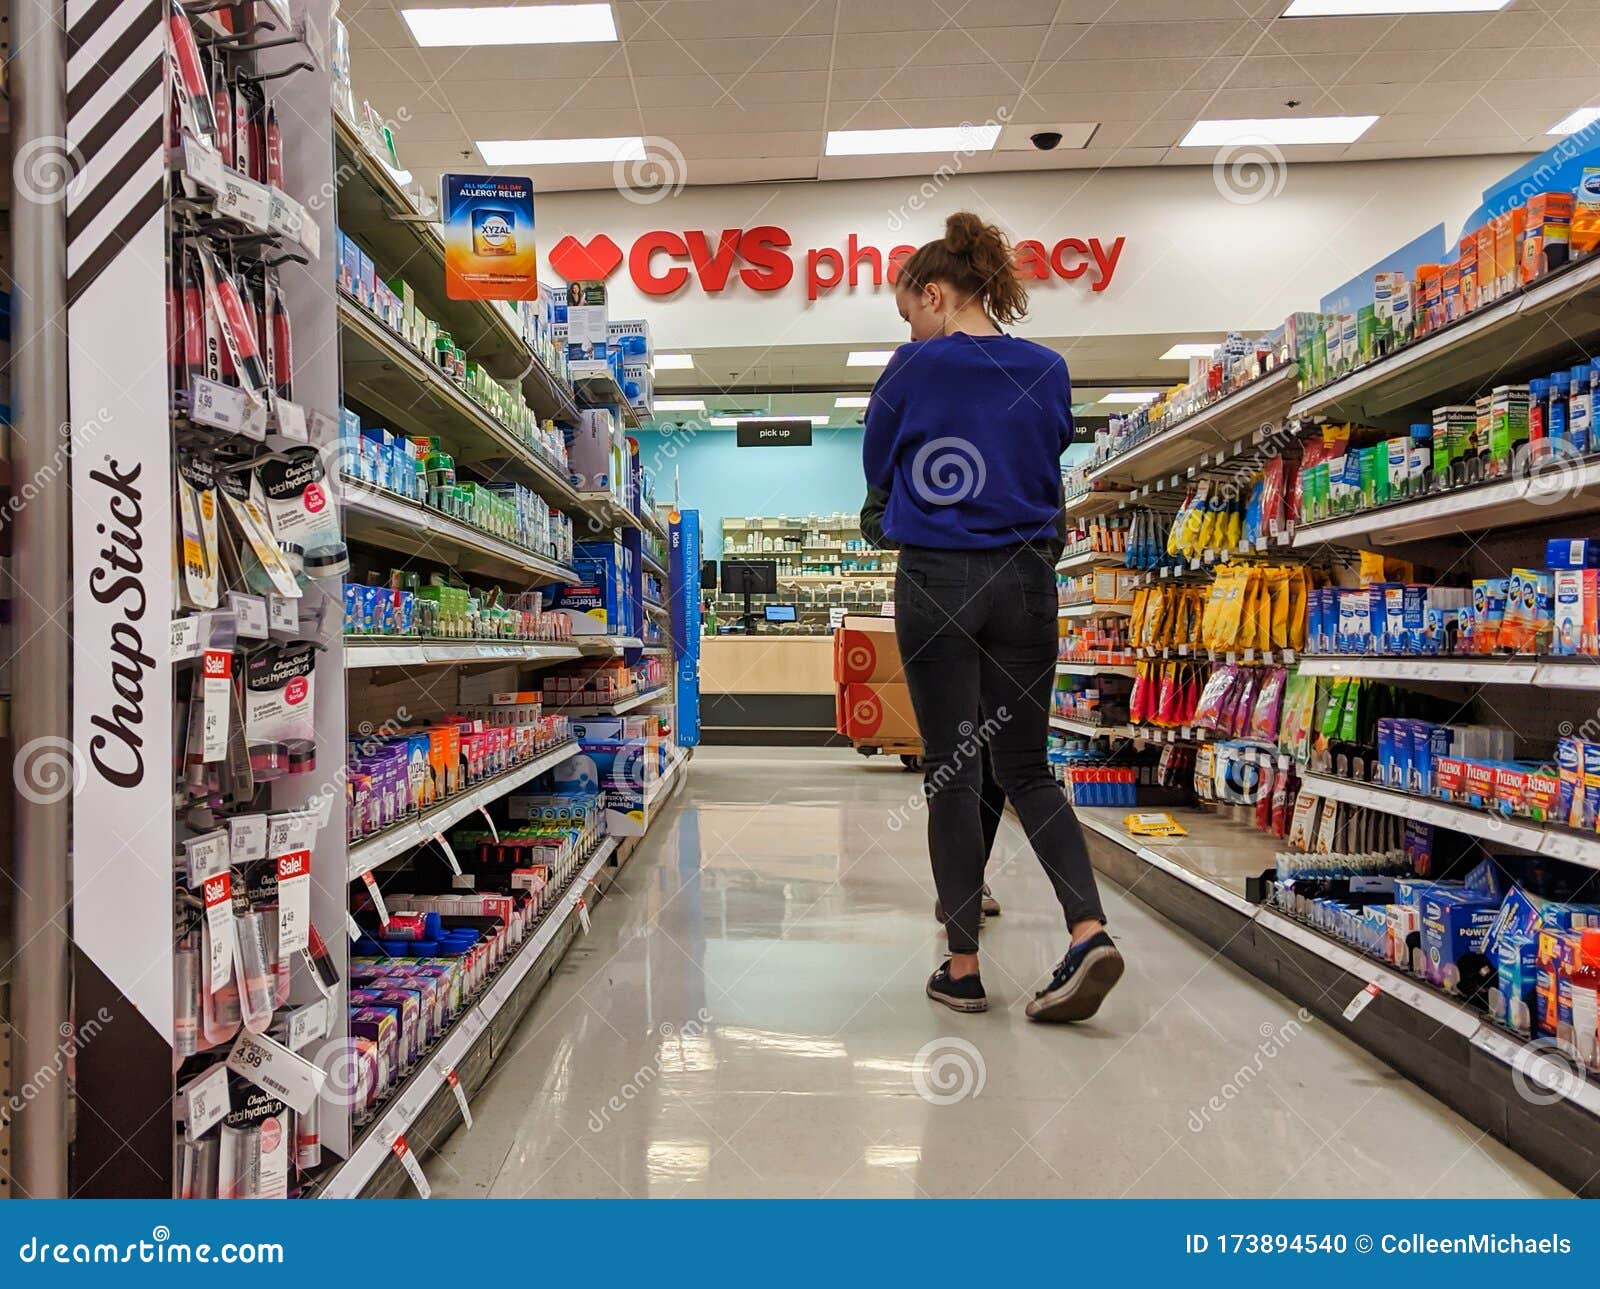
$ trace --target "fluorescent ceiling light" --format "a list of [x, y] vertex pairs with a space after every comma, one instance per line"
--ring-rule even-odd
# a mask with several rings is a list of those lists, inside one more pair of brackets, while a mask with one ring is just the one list
[[1506, 7], [1510, 0], [1293, 0], [1281, 16], [1286, 18], [1301, 17], [1371, 15], [1398, 15], [1485, 12], [1497, 11]]
[[558, 164], [609, 163], [644, 159], [646, 154], [643, 139], [640, 135], [605, 138], [534, 139], [478, 141], [476, 145], [486, 164], [493, 166]]
[[1219, 346], [1217, 342], [1180, 342], [1172, 346], [1165, 352], [1159, 356], [1159, 360], [1185, 360], [1196, 357], [1209, 358]]
[[656, 372], [672, 370], [694, 370], [695, 363], [693, 355], [685, 353], [664, 353], [655, 355], [652, 361], [652, 369]]
[[1576, 110], [1552, 127], [1547, 133], [1553, 136], [1563, 136], [1575, 133], [1591, 125], [1600, 120], [1600, 107], [1584, 107]]
[[1000, 135], [1001, 125], [963, 125], [949, 127], [842, 130], [828, 131], [824, 154], [831, 156], [850, 156], [919, 153], [966, 153], [992, 150]]
[[823, 426], [828, 424], [831, 418], [825, 414], [806, 415], [714, 416], [708, 418], [710, 425], [722, 427], [735, 427], [741, 423], [777, 423], [797, 421], [808, 421], [814, 426]]
[[610, 3], [582, 4], [508, 5], [456, 8], [414, 8], [401, 11], [419, 47], [501, 46], [616, 41], [618, 37]]
[[1244, 143], [1264, 143], [1284, 146], [1351, 143], [1361, 137], [1379, 118], [1374, 115], [1362, 116], [1346, 116], [1203, 120], [1195, 122], [1178, 146], [1183, 147], [1221, 147]]
[[870, 400], [869, 396], [838, 396], [833, 406], [844, 409], [863, 408], [868, 407]]
[[669, 412], [704, 411], [706, 406], [702, 399], [655, 399], [652, 403], [652, 409], [656, 412]]
[[893, 356], [894, 350], [873, 350], [871, 351], [850, 351], [847, 358], [847, 366], [858, 367], [878, 367], [885, 366]]
[[1103, 404], [1116, 404], [1139, 405], [1150, 401], [1158, 396], [1161, 391], [1153, 390], [1142, 391], [1119, 391], [1108, 393], [1099, 401]]

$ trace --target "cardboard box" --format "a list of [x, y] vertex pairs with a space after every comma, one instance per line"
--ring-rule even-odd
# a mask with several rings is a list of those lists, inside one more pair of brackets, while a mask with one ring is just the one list
[[903, 674], [896, 636], [894, 619], [864, 615], [846, 615], [841, 626], [834, 634], [834, 678], [837, 685], [861, 683], [903, 682]]
[[902, 743], [920, 741], [920, 734], [907, 686], [899, 683], [856, 683], [844, 686], [839, 692], [839, 732], [856, 742]]

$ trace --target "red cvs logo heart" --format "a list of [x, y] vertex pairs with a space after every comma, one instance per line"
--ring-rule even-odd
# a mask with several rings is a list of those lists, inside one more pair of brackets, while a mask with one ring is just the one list
[[584, 280], [603, 280], [611, 275], [622, 262], [624, 252], [608, 235], [601, 233], [583, 244], [571, 235], [564, 236], [548, 252], [549, 263], [568, 282]]

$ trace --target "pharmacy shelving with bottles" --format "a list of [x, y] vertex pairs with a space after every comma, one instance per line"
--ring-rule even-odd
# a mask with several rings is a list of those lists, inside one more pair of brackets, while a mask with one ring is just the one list
[[[126, 515], [145, 478], [174, 478], [172, 506], [142, 506], [143, 522], [171, 520], [178, 562], [142, 561], [144, 611], [170, 623], [170, 648], [143, 652], [145, 708], [119, 708], [106, 655], [129, 649], [119, 607], [79, 596], [72, 685], [84, 713], [122, 711], [118, 746], [174, 773], [90, 775], [73, 801], [74, 909], [78, 1013], [113, 1017], [77, 1060], [73, 1193], [125, 1196], [249, 1198], [391, 1192], [415, 1175], [429, 1140], [463, 1120], [505, 1037], [684, 777], [687, 757], [676, 736], [683, 558], [668, 558], [678, 512], [663, 517], [623, 430], [627, 409], [566, 380], [541, 313], [445, 297], [434, 230], [392, 165], [394, 144], [375, 112], [355, 109], [344, 33], [329, 3], [258, 6], [259, 28], [232, 33], [232, 9], [172, 10], [149, 66], [151, 119], [167, 120], [165, 218], [107, 252], [82, 290], [102, 325], [139, 307], [171, 326], [104, 332], [73, 322], [71, 400], [138, 412], [116, 445], [73, 464], [82, 525]], [[76, 585], [98, 584], [95, 563], [168, 540], [129, 528], [77, 541]]]
[[[776, 601], [796, 607], [796, 622], [787, 626], [765, 628], [807, 634], [827, 633], [834, 619], [843, 612], [877, 614], [892, 597], [895, 553], [874, 548], [862, 535], [858, 515], [836, 513], [724, 518], [722, 556], [726, 559], [772, 560], [777, 566], [778, 590]], [[718, 621], [735, 621], [743, 611], [743, 596], [724, 593], [714, 599], [712, 607]], [[758, 606], [773, 597], [756, 597]]]
[[[1600, 924], [1600, 836], [1584, 784], [1599, 664], [1600, 442], [1592, 436], [1600, 260], [1561, 230], [1559, 256], [1542, 258], [1528, 230], [1547, 203], [1530, 201], [1523, 240], [1534, 259], [1510, 262], [1469, 298], [1431, 299], [1435, 265], [1408, 281], [1377, 275], [1390, 309], [1380, 325], [1338, 326], [1304, 314], [1291, 321], [1296, 363], [1284, 421], [1194, 442], [1186, 459], [1168, 425], [1158, 473], [1144, 474], [1128, 461], [1137, 444], [1090, 467], [1068, 508], [1085, 526], [1061, 577], [1136, 569], [1139, 595], [1204, 596], [1197, 628], [1242, 568], [1302, 581], [1305, 622], [1285, 636], [1225, 650], [1185, 632], [1158, 653], [1163, 665], [1199, 657], [1205, 682], [1197, 715], [1182, 682], [1172, 687], [1179, 740], [1192, 729], [1208, 741], [1186, 752], [1199, 809], [1171, 809], [1180, 837], [1105, 808], [1081, 810], [1102, 864], [1241, 963], [1284, 989], [1562, 1179], [1589, 1194], [1600, 1152], [1600, 1101], [1592, 1087], [1600, 1038], [1554, 1002], [1600, 947], [1582, 928]], [[1104, 617], [1097, 650], [1064, 645], [1063, 682], [1102, 703], [1116, 680], [1135, 687], [1151, 656], [1139, 634], [1141, 607], [1129, 603], [1127, 639]], [[1172, 547], [1196, 491], [1257, 505], [1261, 481], [1276, 479], [1275, 518], [1243, 533], [1216, 520], [1189, 550]], [[1070, 710], [1058, 723], [1077, 749], [1150, 734], [1111, 712]], [[1263, 587], [1241, 591], [1245, 617], [1276, 621]], [[1481, 244], [1469, 228], [1450, 280]]]

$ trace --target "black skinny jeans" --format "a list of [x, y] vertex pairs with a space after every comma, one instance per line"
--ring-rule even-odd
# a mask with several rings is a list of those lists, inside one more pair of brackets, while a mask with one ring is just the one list
[[1015, 807], [1031, 844], [1053, 886], [1069, 925], [1104, 917], [1082, 830], [1047, 762], [1049, 711], [1057, 649], [1057, 610], [1053, 550], [1043, 543], [974, 551], [902, 548], [896, 581], [896, 632], [923, 743], [930, 854], [951, 953], [977, 953], [986, 849], [981, 796], [983, 747], [987, 746], [998, 786]]

